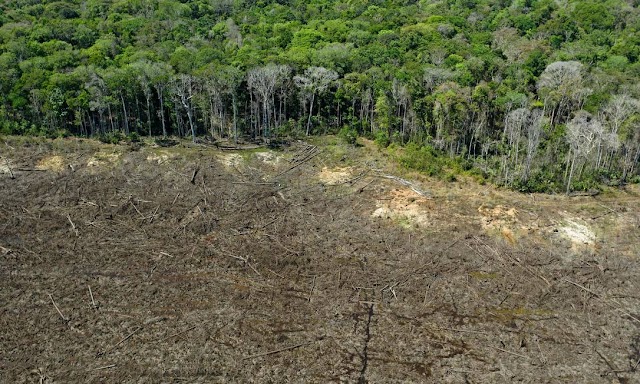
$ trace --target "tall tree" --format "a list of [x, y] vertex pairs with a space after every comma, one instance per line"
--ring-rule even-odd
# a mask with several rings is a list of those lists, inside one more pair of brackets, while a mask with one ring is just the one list
[[335, 71], [327, 69], [323, 67], [310, 67], [305, 70], [303, 75], [298, 75], [294, 77], [294, 82], [304, 96], [304, 101], [309, 103], [309, 110], [306, 128], [306, 134], [309, 135], [311, 131], [312, 119], [314, 103], [317, 96], [324, 94], [331, 85], [338, 79], [338, 75]]
[[538, 92], [544, 103], [545, 109], [551, 120], [551, 124], [555, 124], [563, 121], [568, 118], [571, 112], [581, 108], [586, 97], [593, 92], [584, 85], [584, 79], [583, 75], [584, 67], [580, 62], [574, 61], [561, 61], [552, 63], [548, 65], [538, 80], [537, 84]]
[[269, 128], [273, 122], [272, 113], [272, 107], [274, 104], [274, 98], [277, 87], [284, 79], [289, 72], [289, 66], [272, 64], [250, 70], [247, 75], [247, 80], [248, 88], [262, 105], [262, 134], [266, 137], [270, 136]]
[[193, 101], [196, 89], [195, 88], [196, 85], [193, 76], [188, 74], [180, 74], [173, 79], [172, 87], [187, 115], [192, 137], [192, 141], [196, 142], [196, 131]]

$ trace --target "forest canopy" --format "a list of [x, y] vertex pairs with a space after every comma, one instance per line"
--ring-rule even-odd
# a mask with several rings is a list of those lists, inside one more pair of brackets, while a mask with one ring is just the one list
[[442, 167], [474, 172], [497, 183], [525, 191], [559, 191], [591, 188], [602, 183], [616, 184], [640, 181], [640, 13], [638, 0], [533, 0], [353, 1], [151, 0], [69, 0], [63, 1], [11, 0], [0, 3], [0, 134], [108, 136], [121, 135], [177, 136], [262, 139], [331, 133], [351, 138], [361, 135], [374, 138], [379, 144], [405, 146], [405, 164], [437, 175]]

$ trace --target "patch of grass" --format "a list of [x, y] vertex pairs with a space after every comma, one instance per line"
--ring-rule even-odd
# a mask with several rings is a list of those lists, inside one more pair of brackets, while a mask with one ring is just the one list
[[432, 177], [436, 177], [444, 180], [452, 182], [457, 180], [457, 175], [462, 174], [466, 165], [460, 158], [452, 158], [443, 154], [429, 146], [425, 145], [423, 146], [411, 143], [399, 150], [392, 148], [397, 154], [396, 158], [402, 166], [408, 169], [416, 170]]
[[351, 145], [355, 145], [357, 144], [358, 134], [357, 130], [355, 128], [347, 126], [345, 126], [339, 131], [338, 135], [344, 142]]
[[411, 220], [407, 217], [406, 216], [403, 216], [399, 217], [394, 220], [397, 225], [404, 229], [410, 230], [415, 228], [413, 227], [415, 227]]

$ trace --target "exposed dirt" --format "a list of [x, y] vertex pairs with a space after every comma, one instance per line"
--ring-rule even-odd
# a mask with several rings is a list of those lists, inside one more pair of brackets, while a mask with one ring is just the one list
[[0, 144], [0, 369], [2, 383], [101, 382], [389, 382], [507, 383], [516, 382], [595, 383], [640, 383], [640, 198], [636, 186], [594, 197], [523, 195], [464, 180], [453, 183], [435, 181], [401, 170], [371, 146], [358, 147], [297, 143], [282, 151], [230, 152], [184, 143], [172, 148], [108, 146], [85, 140], [36, 141], [10, 137]]

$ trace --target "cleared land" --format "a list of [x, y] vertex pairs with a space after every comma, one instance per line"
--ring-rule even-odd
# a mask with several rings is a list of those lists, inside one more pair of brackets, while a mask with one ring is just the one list
[[298, 142], [282, 150], [225, 151], [186, 143], [170, 148], [101, 145], [87, 140], [35, 141], [9, 137], [0, 147], [0, 382], [389, 382], [495, 383], [499, 382], [640, 383], [640, 193], [637, 186], [592, 197], [523, 195], [468, 181], [444, 183], [399, 170], [370, 144], [354, 148], [326, 140], [315, 145]]

